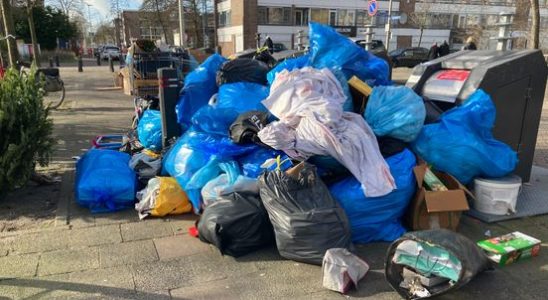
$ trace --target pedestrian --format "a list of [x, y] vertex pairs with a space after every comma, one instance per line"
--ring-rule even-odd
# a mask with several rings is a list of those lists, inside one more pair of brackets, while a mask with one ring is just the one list
[[450, 53], [450, 49], [449, 45], [445, 39], [443, 43], [439, 48], [438, 53], [439, 53], [439, 57], [442, 57], [448, 55]]
[[473, 37], [468, 37], [467, 41], [466, 39], [466, 44], [464, 45], [462, 50], [477, 50], [477, 47], [474, 41]]
[[272, 39], [267, 34], [267, 36], [263, 45], [263, 47], [267, 47], [271, 55], [272, 54], [274, 53], [274, 48]]
[[439, 53], [438, 52], [438, 47], [437, 42], [434, 42], [430, 49], [428, 53], [428, 60], [433, 60], [437, 58]]

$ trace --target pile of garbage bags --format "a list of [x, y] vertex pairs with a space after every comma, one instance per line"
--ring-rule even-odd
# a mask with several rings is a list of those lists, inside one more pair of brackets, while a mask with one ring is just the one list
[[[197, 228], [200, 240], [213, 244], [225, 255], [241, 256], [266, 246], [276, 245], [280, 255], [288, 259], [312, 264], [333, 263], [345, 257], [353, 261], [347, 263], [359, 268], [354, 285], [368, 269], [351, 255], [355, 244], [382, 241], [392, 242], [402, 237], [407, 230], [402, 221], [418, 188], [414, 168], [423, 160], [434, 170], [446, 172], [465, 184], [478, 176], [499, 177], [512, 172], [517, 163], [517, 154], [506, 145], [494, 139], [491, 133], [495, 117], [495, 109], [489, 95], [479, 89], [462, 105], [444, 112], [438, 122], [425, 125], [426, 112], [423, 99], [410, 88], [390, 85], [388, 66], [385, 61], [369, 53], [328, 26], [310, 23], [310, 50], [302, 56], [284, 60], [273, 67], [255, 58], [227, 59], [217, 54], [212, 55], [185, 78], [175, 113], [183, 133], [171, 146], [162, 140], [161, 114], [157, 110], [147, 109], [140, 116], [135, 130], [144, 150], [129, 154], [108, 150], [91, 150], [80, 159], [77, 167], [76, 194], [77, 202], [95, 212], [113, 211], [134, 205], [141, 218], [192, 212], [201, 216]], [[347, 81], [354, 77], [373, 88], [363, 111], [354, 106]], [[332, 266], [325, 266], [333, 274], [342, 271]], [[454, 283], [466, 280], [455, 272]], [[326, 279], [327, 285], [335, 286], [337, 281]], [[329, 248], [335, 250], [324, 260]], [[464, 264], [461, 269], [472, 268]]]

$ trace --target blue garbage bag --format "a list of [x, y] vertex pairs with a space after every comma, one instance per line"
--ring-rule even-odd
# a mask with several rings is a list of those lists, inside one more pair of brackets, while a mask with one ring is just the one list
[[228, 161], [235, 157], [249, 153], [259, 147], [253, 144], [245, 145], [238, 145], [233, 143], [229, 137], [196, 131], [194, 128], [190, 128], [184, 135], [180, 137], [169, 151], [165, 155], [163, 161], [163, 168], [169, 175], [175, 178], [181, 187], [187, 194], [193, 206], [196, 213], [199, 213], [201, 206], [200, 189], [210, 180], [217, 177], [219, 169], [217, 168], [219, 163]]
[[321, 69], [326, 67], [335, 70], [339, 70], [343, 72], [347, 80], [355, 75], [360, 79], [372, 86], [381, 85], [390, 85], [389, 68], [387, 62], [368, 52], [346, 37], [338, 33], [331, 27], [310, 21], [309, 28], [310, 50], [310, 60], [311, 66]]
[[207, 59], [197, 68], [186, 76], [184, 84], [176, 109], [178, 123], [182, 126], [183, 130], [187, 130], [191, 125], [191, 118], [199, 108], [206, 105], [210, 99], [218, 90], [216, 83], [216, 73], [227, 59], [217, 54], [214, 54]]
[[76, 202], [80, 205], [89, 208], [92, 213], [107, 212], [111, 212], [134, 206], [137, 183], [136, 173], [129, 166], [130, 156], [129, 154], [113, 150], [109, 150], [91, 149], [78, 160], [76, 167], [75, 194]]
[[401, 223], [401, 219], [405, 212], [409, 203], [413, 196], [416, 190], [416, 183], [413, 171], [416, 161], [414, 154], [410, 151], [406, 149], [405, 150], [386, 159], [392, 175], [395, 180], [397, 188], [389, 194], [379, 197], [365, 197], [361, 185], [353, 176], [332, 185], [330, 188], [330, 193], [341, 205], [345, 211], [350, 221], [352, 234], [352, 239], [354, 243], [365, 243], [377, 241], [392, 241], [397, 239], [406, 231]]
[[270, 86], [272, 84], [277, 74], [284, 70], [292, 71], [293, 70], [302, 68], [306, 66], [310, 66], [309, 58], [310, 59], [309, 53], [295, 58], [290, 58], [286, 59], [278, 64], [272, 69], [271, 69], [267, 75], [267, 79]]
[[251, 110], [262, 111], [268, 111], [262, 104], [261, 101], [268, 97], [269, 91], [268, 87], [259, 84], [247, 82], [238, 82], [236, 83], [229, 83], [221, 85], [217, 97], [212, 100], [208, 105], [201, 108], [196, 112], [192, 118], [192, 123], [198, 128], [206, 132], [211, 133], [220, 134], [228, 136], [230, 126], [237, 118], [240, 114]]
[[139, 121], [137, 129], [138, 137], [141, 144], [146, 148], [150, 149], [154, 151], [158, 151], [162, 149], [162, 128], [161, 111], [148, 109], [143, 114]]
[[415, 93], [412, 89], [404, 86], [378, 86], [373, 89], [368, 101], [364, 115], [367, 122], [377, 136], [389, 136], [407, 142], [411, 142], [416, 138], [423, 126], [426, 115], [426, 110], [422, 98]]
[[284, 152], [276, 150], [264, 148], [259, 148], [259, 149], [249, 154], [238, 159], [238, 160], [242, 167], [243, 175], [249, 177], [254, 178], [258, 178], [262, 174], [265, 169], [261, 168], [261, 166], [266, 160], [270, 159], [274, 159], [278, 156], [280, 156], [282, 162], [283, 161], [288, 158]]
[[479, 88], [460, 106], [454, 108], [442, 114], [438, 123], [425, 125], [412, 146], [415, 152], [419, 155], [436, 169], [451, 174], [463, 184], [468, 184], [476, 177], [503, 177], [514, 170], [518, 162], [517, 154], [507, 145], [495, 139], [491, 131], [494, 125], [496, 114], [496, 109], [489, 95]]

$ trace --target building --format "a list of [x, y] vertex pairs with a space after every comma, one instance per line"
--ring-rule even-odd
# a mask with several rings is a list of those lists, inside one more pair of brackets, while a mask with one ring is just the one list
[[[363, 39], [366, 25], [374, 25], [374, 39], [386, 40], [385, 28], [388, 18], [389, 1], [377, 0], [378, 11], [375, 17], [370, 17], [367, 13], [368, 0], [347, 0], [343, 1], [323, 0], [217, 0], [218, 28], [217, 33], [218, 43], [224, 56], [256, 46], [256, 34], [260, 33], [263, 38], [268, 35], [276, 42], [285, 44], [288, 49], [295, 48], [297, 32], [302, 31], [307, 33], [307, 23], [312, 21], [331, 25], [340, 32], [352, 38]], [[454, 48], [460, 47], [467, 36], [474, 35], [484, 48], [494, 48], [495, 42], [488, 38], [494, 36], [499, 12], [517, 12], [515, 24], [528, 24], [528, 0], [394, 0], [392, 8], [391, 35], [389, 50], [405, 47], [416, 46], [428, 47], [435, 42], [441, 43], [445, 40], [453, 44]], [[542, 28], [547, 28], [548, 14], [546, 7], [547, 0], [541, 0]], [[527, 7], [527, 14], [520, 14], [521, 7]]]

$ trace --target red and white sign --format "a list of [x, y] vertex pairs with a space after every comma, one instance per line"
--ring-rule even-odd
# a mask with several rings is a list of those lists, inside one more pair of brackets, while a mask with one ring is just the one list
[[440, 72], [437, 76], [436, 79], [443, 80], [464, 81], [469, 77], [470, 71], [468, 70], [448, 70]]
[[367, 12], [368, 10], [368, 15], [372, 17], [376, 15], [378, 9], [378, 5], [376, 1], [377, 0], [369, 0], [368, 3], [368, 7]]

